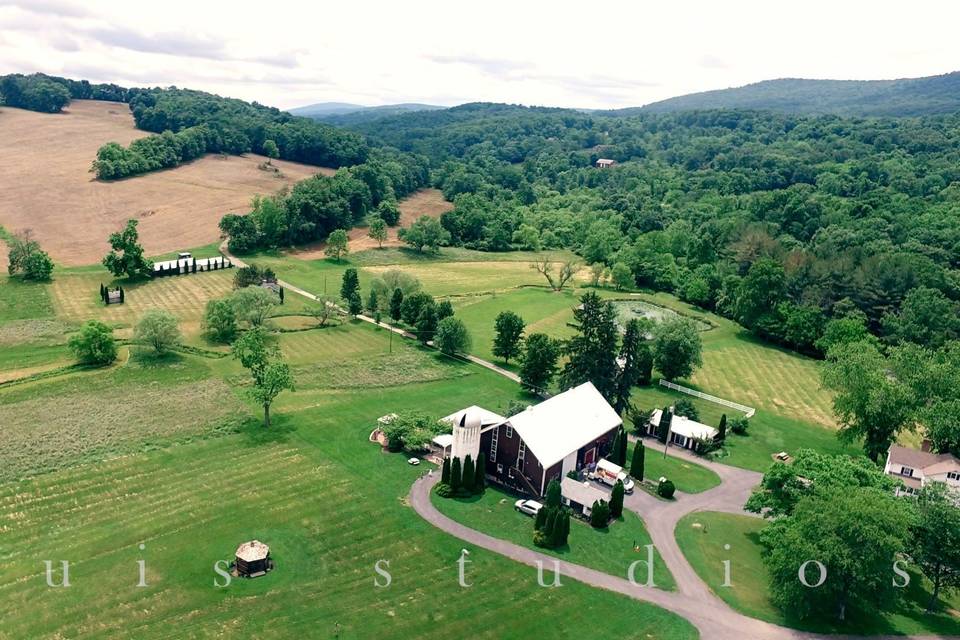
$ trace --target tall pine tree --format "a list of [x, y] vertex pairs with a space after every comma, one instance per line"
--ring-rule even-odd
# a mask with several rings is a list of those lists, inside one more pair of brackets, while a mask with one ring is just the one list
[[614, 518], [618, 518], [622, 515], [625, 489], [622, 481], [618, 480], [611, 493], [611, 496], [609, 504], [610, 510], [610, 515]]
[[611, 302], [602, 300], [595, 292], [588, 292], [582, 296], [580, 306], [573, 311], [578, 330], [576, 335], [567, 342], [566, 352], [569, 358], [562, 372], [561, 379], [561, 387], [567, 389], [589, 381], [593, 383], [599, 392], [609, 401], [613, 401], [615, 394], [615, 379], [619, 368], [616, 362], [618, 339], [615, 310]]
[[450, 479], [449, 485], [453, 493], [454, 494], [458, 493], [461, 486], [462, 474], [461, 463], [459, 457], [454, 457], [451, 464]]
[[482, 494], [485, 490], [485, 476], [486, 460], [485, 453], [481, 451], [478, 456], [475, 472], [475, 475], [473, 487], [473, 492], [478, 495]]
[[645, 455], [645, 448], [642, 441], [638, 440], [634, 448], [631, 462], [630, 475], [638, 481], [642, 481], [644, 477]]
[[451, 463], [450, 458], [444, 458], [442, 466], [441, 477], [441, 482], [448, 485], [450, 484], [451, 470]]
[[652, 363], [652, 355], [645, 339], [645, 334], [649, 327], [649, 322], [641, 323], [639, 319], [631, 319], [626, 324], [617, 361], [618, 365], [615, 378], [613, 405], [618, 414], [622, 415], [628, 406], [633, 387], [641, 383], [644, 376], [644, 368], [647, 360]]
[[475, 482], [475, 468], [474, 463], [470, 454], [465, 456], [462, 472], [462, 489], [472, 494]]

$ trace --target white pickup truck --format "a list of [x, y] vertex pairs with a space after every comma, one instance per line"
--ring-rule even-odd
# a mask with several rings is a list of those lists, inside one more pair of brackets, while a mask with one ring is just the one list
[[634, 481], [624, 472], [622, 467], [602, 458], [597, 464], [595, 470], [588, 475], [590, 479], [604, 483], [612, 487], [619, 480], [623, 483], [625, 492], [631, 494], [634, 490]]

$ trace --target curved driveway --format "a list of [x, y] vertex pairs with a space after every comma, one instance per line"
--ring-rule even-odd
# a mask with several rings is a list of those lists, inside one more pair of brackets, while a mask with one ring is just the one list
[[[857, 636], [823, 635], [790, 629], [748, 617], [737, 612], [715, 595], [696, 573], [680, 551], [674, 536], [675, 527], [681, 517], [694, 511], [707, 510], [744, 514], [742, 507], [752, 489], [760, 480], [762, 474], [697, 459], [696, 463], [708, 467], [720, 476], [721, 484], [711, 490], [697, 494], [678, 494], [679, 500], [667, 502], [640, 491], [626, 497], [625, 506], [641, 516], [656, 548], [677, 582], [677, 591], [672, 592], [636, 586], [626, 579], [573, 563], [559, 561], [560, 574], [592, 586], [612, 591], [662, 607], [690, 621], [698, 630], [703, 640], [812, 640], [822, 637], [833, 640], [861, 638]], [[439, 478], [435, 476], [416, 480], [409, 494], [410, 504], [419, 515], [438, 528], [468, 543], [533, 567], [542, 562], [546, 572], [550, 571], [556, 558], [480, 532], [453, 520], [438, 511], [430, 500], [431, 491]], [[906, 636], [868, 636], [872, 640], [904, 640]], [[947, 636], [913, 636], [915, 640], [937, 640]], [[670, 455], [693, 459], [691, 455], [671, 449]]]

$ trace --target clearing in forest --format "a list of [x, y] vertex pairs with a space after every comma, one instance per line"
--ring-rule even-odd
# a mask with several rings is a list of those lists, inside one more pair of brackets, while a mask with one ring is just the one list
[[318, 172], [333, 174], [330, 169], [277, 160], [272, 161], [282, 175], [257, 168], [266, 158], [251, 154], [242, 157], [209, 155], [179, 167], [113, 182], [98, 181], [90, 170], [98, 148], [110, 140], [125, 145], [148, 133], [135, 129], [132, 116], [126, 104], [101, 101], [75, 100], [62, 114], [46, 114], [11, 108], [0, 109], [0, 190], [0, 225], [12, 233], [28, 227], [57, 263], [71, 266], [97, 263], [108, 250], [107, 237], [131, 217], [140, 220], [140, 237], [149, 256], [214, 242], [219, 238], [218, 222], [225, 213], [247, 211], [252, 196], [259, 193], [271, 193]]

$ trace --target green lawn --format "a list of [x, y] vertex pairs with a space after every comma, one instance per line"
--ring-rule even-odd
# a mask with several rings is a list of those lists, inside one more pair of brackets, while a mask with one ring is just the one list
[[[705, 467], [680, 459], [669, 456], [664, 457], [662, 450], [658, 449], [656, 440], [645, 440], [646, 451], [644, 459], [644, 472], [645, 480], [656, 482], [660, 477], [665, 477], [674, 482], [677, 490], [687, 493], [699, 493], [715, 487], [721, 483], [719, 476]], [[632, 459], [634, 444], [629, 444], [627, 455], [628, 467]]]
[[[773, 462], [772, 456], [781, 451], [793, 453], [802, 448], [811, 448], [825, 453], [838, 454], [861, 455], [862, 451], [859, 447], [842, 443], [838, 440], [835, 430], [791, 418], [766, 410], [759, 410], [751, 420], [747, 436], [739, 436], [728, 432], [724, 453], [719, 462], [758, 471], [766, 471]], [[729, 419], [739, 414], [734, 410], [696, 398], [666, 389], [658, 385], [634, 388], [631, 402], [646, 411], [670, 405], [680, 398], [690, 399], [697, 406], [700, 422], [718, 426], [721, 415], [726, 413]]]
[[51, 317], [54, 313], [50, 298], [44, 285], [6, 276], [0, 274], [0, 325], [9, 321]]
[[[763, 520], [746, 516], [708, 512], [696, 512], [681, 519], [676, 528], [676, 538], [685, 556], [697, 573], [717, 595], [735, 609], [746, 615], [782, 625], [822, 633], [889, 634], [960, 634], [960, 619], [956, 612], [960, 605], [960, 595], [941, 605], [954, 613], [924, 614], [922, 605], [928, 601], [929, 593], [919, 575], [913, 573], [910, 587], [897, 610], [880, 618], [859, 612], [851, 612], [845, 625], [828, 618], [801, 620], [777, 608], [768, 598], [769, 578], [761, 557], [758, 533], [766, 525]], [[730, 560], [732, 587], [723, 587], [724, 573], [723, 560]]]
[[[542, 549], [532, 544], [533, 519], [514, 510], [515, 496], [491, 487], [482, 496], [465, 499], [446, 499], [432, 494], [433, 504], [445, 515], [482, 532], [572, 562], [625, 578], [630, 564], [647, 557], [644, 545], [652, 543], [641, 519], [634, 513], [626, 510], [621, 518], [606, 529], [594, 529], [588, 524], [575, 518], [571, 518], [571, 530], [567, 546], [559, 549]], [[655, 552], [654, 581], [658, 589], [675, 590], [674, 578]], [[638, 581], [646, 580], [646, 564], [641, 564], [634, 571]]]
[[[378, 416], [388, 411], [415, 409], [441, 415], [475, 402], [496, 409], [517, 395], [515, 384], [477, 368], [470, 385], [455, 379], [391, 387], [314, 390], [287, 395], [278, 403], [272, 430], [252, 425], [239, 433], [75, 467], [0, 486], [0, 549], [4, 550], [4, 570], [0, 578], [0, 638], [55, 637], [200, 637], [249, 638], [332, 637], [339, 627], [339, 638], [402, 637], [444, 638], [470, 636], [486, 638], [575, 637], [584, 629], [609, 636], [684, 640], [698, 637], [689, 623], [656, 607], [568, 581], [559, 589], [538, 588], [535, 571], [479, 549], [471, 549], [467, 590], [457, 586], [457, 561], [463, 543], [433, 528], [410, 509], [405, 498], [419, 470], [408, 466], [403, 455], [384, 454], [366, 439]], [[213, 588], [213, 562], [229, 558], [238, 543], [255, 538], [270, 544], [278, 568], [267, 576], [252, 581], [236, 580], [228, 589]], [[46, 588], [42, 574], [43, 559], [71, 560], [71, 588]], [[388, 589], [374, 587], [374, 563], [386, 559], [394, 581]], [[146, 559], [148, 588], [136, 588], [136, 559]], [[213, 379], [234, 369], [228, 361], [210, 361]], [[69, 380], [46, 383], [61, 386], [55, 395], [69, 395]], [[139, 407], [140, 395], [130, 394], [127, 402]], [[169, 380], [157, 382], [161, 389], [174, 385]]]

